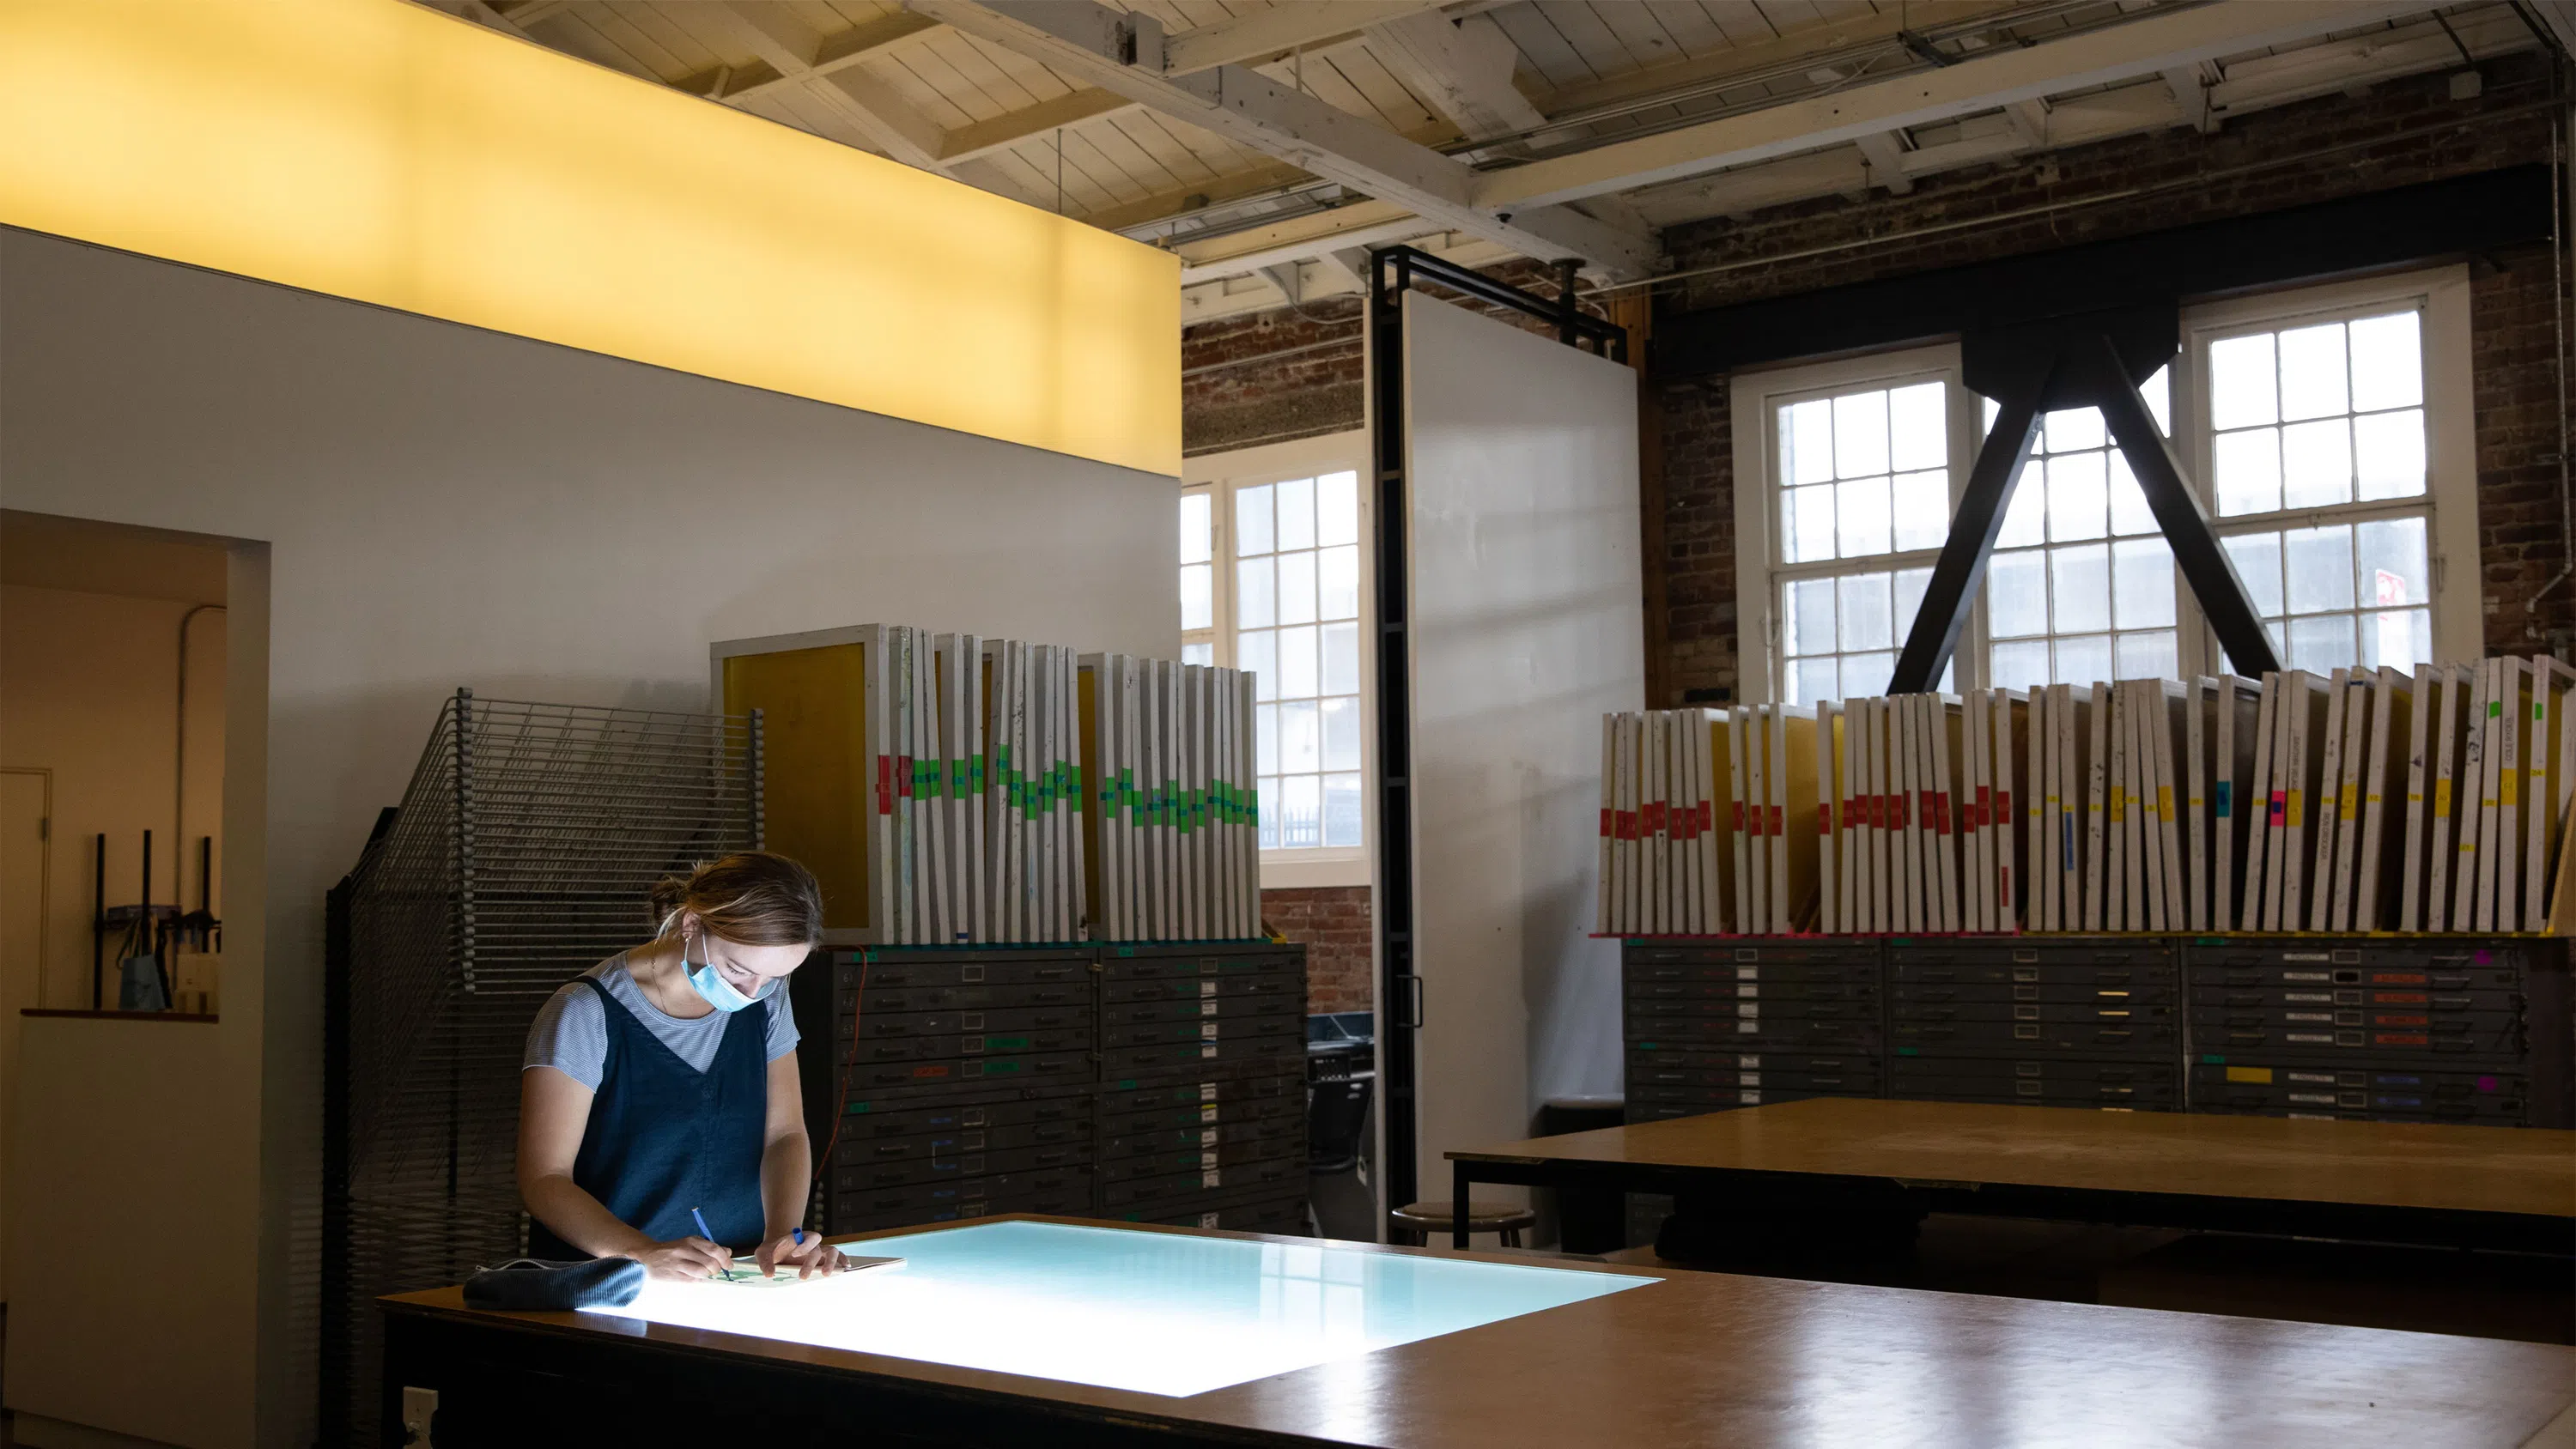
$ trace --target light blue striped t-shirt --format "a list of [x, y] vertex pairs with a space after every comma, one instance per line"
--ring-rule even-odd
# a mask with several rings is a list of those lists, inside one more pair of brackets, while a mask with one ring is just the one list
[[[595, 992], [575, 981], [562, 986], [541, 1008], [527, 1038], [523, 1069], [551, 1065], [595, 1092], [603, 1076], [607, 1042], [606, 1006]], [[719, 1011], [696, 1018], [676, 1018], [652, 1004], [629, 971], [624, 952], [585, 972], [695, 1070], [706, 1072], [717, 1054], [730, 1015]], [[800, 1039], [783, 980], [747, 1010], [766, 1012], [765, 1060], [774, 1061], [794, 1050]]]

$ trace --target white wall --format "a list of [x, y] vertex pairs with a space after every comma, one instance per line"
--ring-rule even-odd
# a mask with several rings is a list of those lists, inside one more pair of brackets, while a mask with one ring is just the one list
[[1601, 713], [1642, 708], [1644, 683], [1635, 373], [1615, 363], [1412, 292], [1405, 297], [1407, 479], [1411, 495], [1411, 613], [1416, 971], [1423, 977], [1425, 1027], [1417, 1034], [1420, 1196], [1445, 1198], [1452, 1178], [1443, 1151], [1527, 1137], [1537, 1105], [1551, 1095], [1615, 1092], [1622, 1083], [1617, 944], [1591, 939]]
[[[1173, 480], [18, 232], [0, 230], [0, 507], [129, 523], [252, 542], [234, 555], [229, 638], [236, 707], [226, 783], [265, 807], [245, 812], [228, 795], [228, 955], [214, 1092], [259, 1107], [219, 1161], [258, 1165], [258, 1240], [192, 1243], [255, 1268], [260, 1297], [207, 1305], [239, 1342], [258, 1332], [257, 1443], [294, 1443], [311, 1417], [313, 1241], [319, 1178], [319, 1035], [323, 892], [353, 862], [376, 810], [397, 799], [443, 696], [462, 684], [490, 697], [704, 709], [708, 642], [880, 620], [1167, 656], [1178, 646], [1170, 535]], [[211, 1402], [191, 1443], [253, 1443], [246, 1385], [242, 1403]], [[38, 1390], [10, 1374], [10, 1403]], [[265, 732], [241, 728], [264, 705]]]

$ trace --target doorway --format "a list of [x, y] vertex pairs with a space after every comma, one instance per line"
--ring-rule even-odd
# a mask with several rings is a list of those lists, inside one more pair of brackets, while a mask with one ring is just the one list
[[12, 1120], [21, 1009], [37, 1005], [42, 998], [42, 973], [48, 957], [45, 904], [50, 882], [51, 771], [42, 767], [0, 766], [0, 1307], [8, 1302], [9, 1201], [13, 1170], [14, 1132], [5, 1129]]

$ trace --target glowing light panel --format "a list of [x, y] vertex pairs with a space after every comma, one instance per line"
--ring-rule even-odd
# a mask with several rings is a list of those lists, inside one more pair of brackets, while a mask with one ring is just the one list
[[1152, 472], [1177, 475], [1180, 455], [1179, 264], [1169, 253], [720, 105], [629, 77], [401, 0], [5, 0], [0, 13], [0, 223]]
[[1192, 1395], [1642, 1286], [1658, 1279], [1536, 1266], [1379, 1253], [1321, 1243], [1294, 1245], [1031, 1222], [997, 1222], [867, 1241], [858, 1251], [907, 1259], [904, 1265], [791, 1288], [766, 1289], [710, 1283], [649, 1282], [637, 1302], [605, 1314], [769, 1339], [1165, 1396]]

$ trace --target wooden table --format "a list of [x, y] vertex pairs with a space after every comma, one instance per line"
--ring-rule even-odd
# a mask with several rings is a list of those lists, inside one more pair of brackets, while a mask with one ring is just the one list
[[[1598, 1445], [2167, 1445], [2217, 1442], [2352, 1449], [2525, 1445], [2542, 1433], [2576, 1434], [2576, 1349], [2528, 1343], [1700, 1273], [1678, 1273], [1620, 1292], [1178, 1399], [586, 1314], [509, 1314], [466, 1309], [455, 1288], [386, 1299], [388, 1444], [403, 1384], [440, 1393], [437, 1442], [713, 1442], [1049, 1445], [1361, 1445], [1397, 1449], [1559, 1449]], [[1447, 1255], [1440, 1250], [1332, 1244], [1331, 1252]], [[1245, 1237], [1164, 1227], [1133, 1231]]]
[[2576, 1131], [2312, 1120], [1868, 1099], [1811, 1099], [1450, 1152], [1458, 1202], [1476, 1182], [1665, 1193], [1724, 1192], [1739, 1201], [1788, 1192], [1805, 1201], [1835, 1190], [1882, 1198], [1897, 1188], [1914, 1209], [1933, 1211], [2568, 1254], [2576, 1251]]

